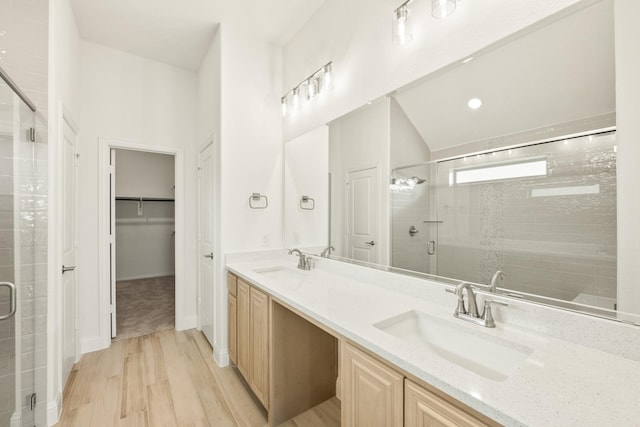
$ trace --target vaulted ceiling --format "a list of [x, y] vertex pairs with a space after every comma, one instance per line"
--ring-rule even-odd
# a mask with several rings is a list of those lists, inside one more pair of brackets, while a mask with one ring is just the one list
[[260, 39], [278, 45], [284, 44], [298, 31], [325, 0], [116, 0], [71, 0], [80, 34], [83, 39], [190, 70], [197, 70], [217, 28], [220, 23], [231, 25]]

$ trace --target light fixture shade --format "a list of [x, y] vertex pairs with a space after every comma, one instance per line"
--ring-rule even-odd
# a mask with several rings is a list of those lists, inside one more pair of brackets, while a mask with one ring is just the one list
[[300, 101], [299, 88], [297, 87], [293, 89], [291, 99], [291, 106], [294, 111], [299, 107]]
[[322, 93], [328, 92], [330, 90], [332, 82], [333, 72], [332, 63], [328, 63], [323, 69], [322, 81], [321, 82], [319, 90]]
[[312, 100], [317, 96], [319, 87], [319, 83], [317, 78], [310, 78], [307, 82], [306, 86], [307, 90], [307, 98], [308, 100]]
[[282, 112], [283, 117], [286, 117], [288, 108], [287, 96], [285, 96], [281, 98], [281, 102]]
[[405, 4], [394, 11], [392, 26], [393, 36], [393, 43], [397, 45], [403, 45], [408, 43], [413, 39], [411, 28], [411, 23], [409, 19], [409, 10]]
[[456, 0], [431, 0], [432, 8], [432, 16], [439, 19], [446, 18], [454, 12], [456, 8]]

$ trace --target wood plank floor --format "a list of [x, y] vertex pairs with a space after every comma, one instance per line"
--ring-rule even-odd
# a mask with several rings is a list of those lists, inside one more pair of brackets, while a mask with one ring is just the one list
[[83, 355], [72, 371], [64, 391], [62, 416], [58, 426], [95, 426], [99, 427], [128, 426], [143, 426], [147, 427], [164, 426], [238, 426], [257, 427], [266, 425], [266, 413], [251, 397], [232, 368], [219, 368], [211, 358], [212, 351], [210, 345], [199, 331], [193, 330], [178, 332], [170, 330], [121, 341], [114, 342], [109, 349]]

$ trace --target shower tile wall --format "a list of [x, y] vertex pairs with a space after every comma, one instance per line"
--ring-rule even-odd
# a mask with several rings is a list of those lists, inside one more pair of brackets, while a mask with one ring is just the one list
[[[430, 225], [424, 222], [429, 217], [429, 184], [426, 165], [410, 168], [405, 168], [393, 175], [411, 178], [415, 176], [427, 180], [423, 183], [415, 185], [412, 190], [391, 191], [392, 221], [392, 266], [398, 268], [425, 273], [429, 273], [429, 261], [427, 251], [427, 243], [430, 239]], [[415, 226], [419, 232], [413, 236], [408, 233], [411, 226]]]
[[[497, 182], [438, 187], [439, 218], [445, 220], [439, 229], [438, 275], [453, 277], [486, 284], [497, 269], [502, 269], [506, 276], [506, 288], [570, 301], [581, 295], [609, 298], [612, 302], [616, 297], [616, 194], [615, 133], [594, 137], [588, 137], [524, 148], [527, 155], [544, 155], [547, 159], [548, 177], [542, 178], [509, 180]], [[599, 192], [595, 194], [539, 197], [532, 197], [532, 189], [584, 186], [599, 184]], [[449, 169], [495, 160], [490, 158], [471, 159], [439, 164], [439, 181], [447, 183]], [[509, 156], [508, 151], [495, 153], [499, 156]], [[519, 155], [513, 150], [512, 156]]]

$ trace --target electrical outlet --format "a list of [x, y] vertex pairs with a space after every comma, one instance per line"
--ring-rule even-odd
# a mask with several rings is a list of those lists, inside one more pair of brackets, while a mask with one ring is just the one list
[[294, 245], [298, 245], [300, 242], [300, 233], [298, 232], [293, 232], [293, 243]]
[[262, 237], [262, 246], [265, 247], [269, 247], [270, 245], [270, 235], [268, 234], [264, 234]]

